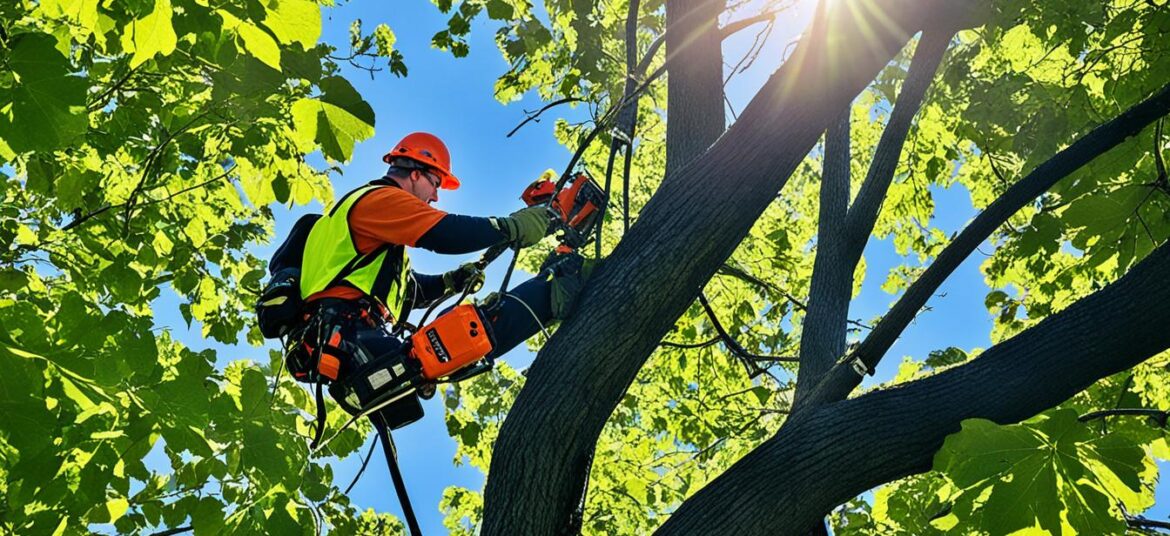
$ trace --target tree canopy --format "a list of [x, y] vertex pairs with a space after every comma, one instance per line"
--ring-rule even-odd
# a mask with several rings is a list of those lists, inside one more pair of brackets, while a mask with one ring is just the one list
[[[591, 534], [671, 533], [718, 522], [742, 532], [807, 532], [807, 522], [827, 516], [835, 534], [1114, 533], [1144, 529], [1166, 447], [1170, 359], [1145, 306], [1163, 295], [1155, 271], [1166, 264], [1170, 201], [1162, 118], [1170, 108], [1170, 12], [1164, 1], [995, 2], [974, 16], [947, 2], [823, 1], [800, 40], [749, 107], [725, 115], [722, 83], [760, 55], [715, 58], [719, 85], [694, 94], [674, 93], [698, 74], [676, 66], [705, 46], [686, 44], [751, 31], [766, 39], [778, 15], [800, 4], [709, 1], [434, 0], [450, 22], [433, 36], [432, 45], [466, 57], [474, 20], [487, 20], [506, 64], [494, 92], [503, 105], [535, 91], [555, 115], [561, 106], [585, 106], [593, 120], [579, 125], [558, 118], [556, 138], [613, 186], [599, 253], [607, 259], [579, 305], [581, 318], [650, 327], [619, 354], [620, 368], [574, 343], [595, 335], [577, 318], [529, 344], [542, 352], [526, 375], [506, 365], [443, 392], [457, 460], [488, 473], [486, 490], [450, 487], [441, 504], [452, 534], [539, 532], [552, 525]], [[0, 522], [9, 532], [75, 534], [110, 526], [120, 534], [189, 527], [196, 532], [401, 534], [399, 521], [351, 503], [336, 482], [329, 457], [354, 454], [370, 428], [349, 428], [316, 454], [307, 448], [313, 400], [284, 374], [279, 351], [266, 363], [219, 361], [213, 351], [193, 352], [153, 325], [152, 303], [168, 288], [182, 297], [181, 313], [217, 342], [262, 344], [250, 310], [266, 269], [249, 248], [273, 239], [274, 209], [334, 198], [329, 178], [374, 131], [376, 112], [342, 75], [341, 64], [383, 61], [395, 77], [409, 74], [390, 27], [352, 24], [350, 43], [320, 43], [321, 14], [332, 2], [273, 0], [217, 5], [202, 0], [22, 1], [0, 5], [0, 172], [5, 182], [0, 223], [0, 406], [11, 419], [0, 431]], [[957, 263], [982, 246], [987, 310], [995, 319], [991, 349], [941, 346], [929, 355], [905, 357], [895, 378], [857, 393], [856, 367], [873, 369]], [[678, 232], [735, 239], [700, 241], [680, 268], [647, 275], [677, 282], [675, 301], [659, 303], [621, 285], [632, 268], [666, 260], [634, 258], [629, 241], [657, 237], [694, 195], [689, 180], [732, 169], [744, 172], [742, 192], [715, 191], [707, 201], [739, 208], [739, 223], [704, 221]], [[863, 252], [874, 239], [891, 241], [905, 261], [885, 275], [894, 306], [880, 318], [849, 319], [848, 305], [870, 273]], [[830, 489], [838, 474], [795, 475], [819, 463], [820, 448], [851, 429], [889, 449]], [[521, 470], [514, 461], [530, 450], [492, 448], [543, 440], [531, 427], [566, 410], [563, 456]], [[962, 188], [980, 214], [960, 234], [938, 227], [934, 194], [941, 188]], [[538, 416], [547, 380], [567, 370], [593, 402], [582, 409], [581, 396]], [[672, 120], [688, 124], [714, 105], [720, 130], [690, 141], [667, 131]], [[744, 475], [753, 472], [797, 491], [821, 486], [825, 494], [774, 493]], [[633, 306], [606, 309], [599, 297], [623, 292]], [[161, 447], [170, 467], [148, 467], [144, 457]], [[521, 266], [536, 267], [548, 247], [525, 253]], [[551, 359], [570, 351], [583, 356], [579, 365]], [[1141, 319], [1119, 328], [1110, 319]]]

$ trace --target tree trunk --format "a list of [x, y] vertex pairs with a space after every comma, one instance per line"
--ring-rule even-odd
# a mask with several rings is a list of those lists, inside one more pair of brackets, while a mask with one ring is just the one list
[[581, 497], [588, 458], [607, 419], [650, 354], [715, 271], [732, 252], [840, 110], [851, 101], [906, 42], [911, 34], [928, 25], [953, 23], [955, 16], [965, 16], [967, 3], [957, 0], [875, 0], [871, 7], [884, 15], [883, 24], [872, 24], [866, 12], [842, 9], [833, 14], [820, 31], [841, 36], [831, 52], [823, 39], [808, 39], [767, 83], [728, 132], [701, 157], [672, 174], [641, 212], [640, 218], [594, 276], [580, 298], [578, 313], [566, 321], [537, 357], [495, 444], [485, 495], [483, 534], [554, 534], [565, 527]]
[[1170, 245], [1162, 245], [1118, 281], [1085, 298], [969, 362], [925, 378], [851, 399], [813, 407], [787, 421], [779, 432], [681, 505], [657, 534], [798, 534], [839, 504], [875, 486], [931, 468], [933, 456], [948, 435], [959, 430], [963, 419], [982, 418], [1004, 424], [1017, 422], [1056, 405], [1105, 377], [1132, 367], [1170, 347], [1170, 332], [1157, 320], [1170, 316], [1170, 285], [1165, 285], [1165, 275], [1170, 269]]

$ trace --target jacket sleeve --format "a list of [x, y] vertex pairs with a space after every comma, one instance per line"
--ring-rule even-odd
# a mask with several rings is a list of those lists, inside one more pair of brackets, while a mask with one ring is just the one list
[[489, 218], [447, 214], [417, 240], [416, 246], [441, 254], [463, 254], [482, 250], [506, 241], [506, 236], [492, 224]]
[[411, 308], [417, 309], [430, 306], [432, 303], [445, 297], [446, 288], [441, 275], [422, 274], [411, 270]]

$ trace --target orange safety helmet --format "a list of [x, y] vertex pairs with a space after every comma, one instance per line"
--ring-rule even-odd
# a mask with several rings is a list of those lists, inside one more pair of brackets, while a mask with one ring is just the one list
[[438, 172], [441, 178], [440, 188], [451, 190], [459, 188], [460, 182], [450, 171], [450, 154], [444, 143], [437, 137], [431, 134], [423, 132], [414, 132], [402, 138], [391, 151], [384, 155], [383, 160], [386, 164], [391, 164], [395, 158], [407, 158], [418, 162]]

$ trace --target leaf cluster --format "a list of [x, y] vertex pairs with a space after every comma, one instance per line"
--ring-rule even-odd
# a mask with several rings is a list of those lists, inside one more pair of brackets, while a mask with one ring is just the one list
[[[11, 372], [2, 381], [0, 405], [16, 419], [0, 430], [1, 523], [7, 533], [79, 534], [103, 524], [125, 534], [188, 526], [198, 533], [319, 533], [329, 527], [347, 533], [403, 533], [395, 520], [355, 509], [337, 488], [327, 456], [345, 456], [361, 446], [363, 428], [349, 430], [312, 458], [306, 446], [314, 406], [303, 388], [282, 375], [279, 351], [255, 361], [189, 349], [156, 323], [156, 309], [176, 300], [185, 321], [219, 343], [262, 342], [250, 313], [266, 267], [251, 248], [272, 238], [273, 204], [332, 203], [331, 163], [349, 160], [355, 143], [373, 135], [374, 111], [340, 74], [333, 46], [319, 43], [322, 7], [314, 0], [272, 0], [214, 4], [201, 0], [73, 1], [9, 2], [0, 7], [0, 167], [4, 171], [0, 210], [0, 359]], [[392, 33], [379, 27], [372, 40], [377, 49], [394, 58]], [[310, 165], [305, 156], [318, 152], [330, 165], [323, 170]], [[330, 425], [339, 428], [344, 413], [333, 410]]]

